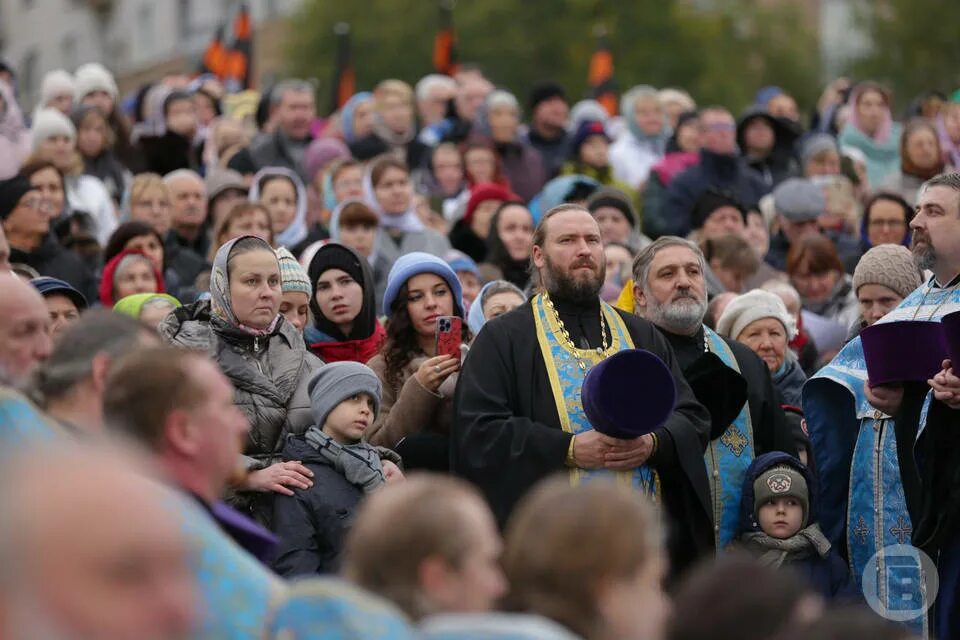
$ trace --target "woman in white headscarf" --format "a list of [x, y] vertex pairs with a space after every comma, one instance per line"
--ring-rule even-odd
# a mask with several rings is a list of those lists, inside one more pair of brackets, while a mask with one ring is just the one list
[[451, 249], [448, 238], [425, 226], [416, 212], [414, 193], [408, 167], [404, 162], [390, 155], [384, 155], [372, 160], [364, 177], [364, 202], [379, 216], [380, 224], [376, 247], [379, 254], [391, 264], [402, 255], [417, 251], [422, 251], [441, 258]]
[[254, 175], [249, 195], [249, 200], [261, 204], [266, 207], [270, 214], [275, 244], [290, 249], [296, 254], [297, 245], [307, 238], [308, 232], [306, 221], [307, 207], [307, 193], [302, 181], [296, 173], [284, 167], [265, 167]]
[[625, 130], [610, 148], [610, 163], [613, 167], [614, 177], [634, 189], [639, 189], [647, 180], [651, 169], [664, 155], [672, 132], [655, 88], [645, 85], [639, 85], [628, 91], [621, 99], [621, 112], [627, 126]]
[[31, 136], [23, 121], [22, 114], [11, 89], [6, 83], [0, 80], [0, 181], [13, 177], [17, 173], [20, 166], [29, 154], [31, 150]]

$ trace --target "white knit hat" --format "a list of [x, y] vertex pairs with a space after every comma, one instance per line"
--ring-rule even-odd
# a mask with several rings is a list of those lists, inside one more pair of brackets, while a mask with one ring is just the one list
[[64, 135], [75, 141], [76, 135], [76, 130], [69, 118], [56, 109], [50, 108], [45, 108], [38, 111], [34, 116], [31, 132], [33, 151], [37, 150], [42, 142], [55, 135]]
[[119, 93], [117, 85], [113, 76], [104, 66], [98, 63], [88, 63], [79, 67], [76, 71], [74, 76], [76, 92], [75, 96], [78, 102], [91, 93], [95, 91], [101, 90], [106, 92], [116, 99]]
[[764, 290], [756, 289], [735, 298], [727, 305], [717, 323], [717, 333], [735, 340], [750, 323], [760, 319], [771, 318], [778, 320], [785, 328], [787, 340], [792, 340], [797, 332], [795, 321], [786, 308], [781, 298], [775, 294]]
[[54, 98], [64, 95], [69, 95], [73, 99], [75, 91], [75, 85], [73, 77], [70, 73], [62, 69], [57, 69], [49, 72], [44, 75], [41, 85], [41, 96], [40, 103], [42, 107], [47, 106]]

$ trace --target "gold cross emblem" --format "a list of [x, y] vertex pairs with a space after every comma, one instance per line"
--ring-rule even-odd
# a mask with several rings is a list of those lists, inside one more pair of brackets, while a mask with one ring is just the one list
[[730, 425], [721, 438], [721, 442], [729, 448], [733, 452], [735, 456], [739, 457], [749, 442], [746, 438], [735, 425]]

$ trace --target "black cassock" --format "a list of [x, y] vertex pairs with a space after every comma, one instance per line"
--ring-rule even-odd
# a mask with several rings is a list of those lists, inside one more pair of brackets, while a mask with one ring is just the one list
[[[532, 307], [530, 302], [487, 323], [474, 341], [461, 372], [457, 389], [456, 412], [451, 440], [451, 460], [454, 473], [475, 483], [482, 490], [502, 527], [518, 500], [538, 481], [554, 473], [569, 471], [565, 463], [571, 435], [561, 429], [557, 408], [536, 333]], [[702, 556], [713, 552], [712, 510], [703, 457], [710, 431], [709, 412], [698, 403], [682, 375], [671, 348], [652, 323], [616, 309], [626, 325], [635, 347], [645, 349], [659, 356], [672, 371], [677, 387], [677, 404], [673, 415], [658, 432], [660, 447], [649, 463], [661, 477], [662, 499], [668, 518], [668, 545], [674, 577]], [[602, 345], [599, 301], [586, 305], [576, 305], [554, 298], [554, 304], [573, 342], [580, 348], [598, 348]], [[642, 381], [638, 381], [636, 397], [625, 397], [623, 402], [637, 402], [637, 413], [642, 412]], [[607, 327], [607, 341], [612, 338]]]

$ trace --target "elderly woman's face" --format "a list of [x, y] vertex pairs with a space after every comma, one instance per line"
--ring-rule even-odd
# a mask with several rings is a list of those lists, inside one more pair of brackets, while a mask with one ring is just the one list
[[785, 328], [781, 322], [773, 318], [762, 318], [747, 325], [735, 339], [746, 345], [763, 360], [771, 372], [778, 370], [784, 362], [788, 342]]
[[647, 135], [656, 135], [663, 129], [664, 119], [664, 115], [663, 111], [655, 97], [642, 97], [637, 99], [634, 105], [634, 118], [641, 131]]
[[497, 142], [511, 142], [515, 140], [519, 122], [519, 118], [516, 110], [508, 105], [500, 105], [490, 109], [488, 113], [488, 117], [491, 130], [491, 137]]

